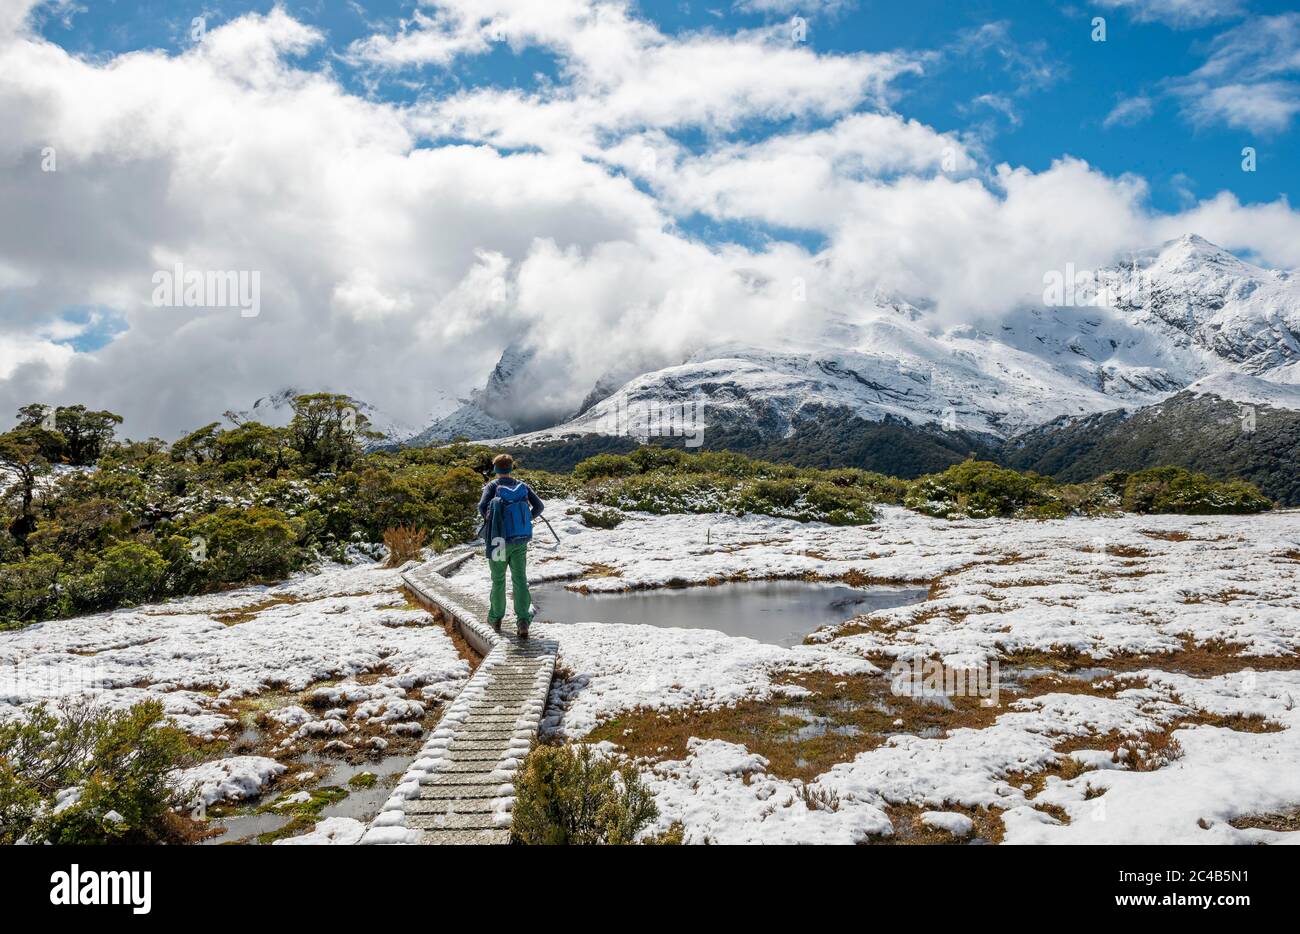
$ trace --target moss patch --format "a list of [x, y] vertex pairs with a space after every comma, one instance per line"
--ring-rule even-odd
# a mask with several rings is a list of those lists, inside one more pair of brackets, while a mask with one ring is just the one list
[[274, 830], [257, 835], [258, 844], [268, 845], [278, 840], [309, 832], [314, 826], [324, 808], [347, 797], [349, 793], [346, 789], [335, 786], [326, 786], [307, 791], [308, 799], [299, 801], [291, 800], [293, 796], [302, 792], [283, 794], [275, 800], [259, 807], [257, 813], [283, 814], [291, 817], [284, 825]]

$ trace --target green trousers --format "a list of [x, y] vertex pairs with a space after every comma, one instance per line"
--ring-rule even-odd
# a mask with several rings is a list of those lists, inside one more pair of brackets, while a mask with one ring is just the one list
[[531, 620], [531, 598], [526, 575], [526, 560], [528, 543], [525, 541], [504, 545], [504, 561], [488, 560], [492, 581], [490, 601], [489, 622], [496, 623], [503, 619], [506, 607], [505, 586], [505, 574], [508, 566], [511, 576], [514, 606], [517, 620], [526, 622]]

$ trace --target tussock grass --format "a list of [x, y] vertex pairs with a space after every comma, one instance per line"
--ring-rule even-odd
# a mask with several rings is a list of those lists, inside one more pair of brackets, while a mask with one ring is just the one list
[[1300, 806], [1282, 811], [1260, 814], [1250, 815], [1234, 818], [1227, 822], [1236, 829], [1259, 829], [1287, 833], [1300, 831]]
[[388, 551], [387, 567], [398, 567], [412, 560], [417, 560], [421, 557], [427, 536], [426, 529], [405, 525], [397, 525], [386, 529], [383, 534], [383, 542]]
[[[871, 837], [870, 842], [877, 845], [946, 845], [967, 843], [978, 840], [999, 844], [1006, 832], [1001, 817], [1003, 810], [995, 808], [975, 808], [946, 804], [941, 807], [933, 807], [910, 804], [891, 804], [884, 808], [895, 830], [892, 835]], [[969, 817], [974, 825], [971, 834], [964, 839], [940, 829], [921, 824], [921, 815], [928, 810], [954, 811]]]
[[690, 737], [714, 738], [740, 743], [769, 760], [769, 772], [781, 778], [810, 780], [834, 765], [880, 745], [891, 734], [928, 732], [937, 736], [961, 727], [979, 728], [991, 724], [1002, 710], [982, 706], [978, 697], [953, 697], [951, 708], [892, 695], [888, 677], [864, 675], [837, 675], [821, 671], [780, 674], [781, 683], [803, 687], [815, 693], [784, 705], [781, 701], [746, 701], [727, 706], [666, 711], [644, 708], [628, 711], [599, 725], [588, 737], [592, 742], [611, 741], [633, 757], [655, 760], [684, 759]]

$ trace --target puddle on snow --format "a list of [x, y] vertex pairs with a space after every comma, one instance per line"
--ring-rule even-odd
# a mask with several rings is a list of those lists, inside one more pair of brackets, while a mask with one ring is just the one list
[[838, 624], [860, 614], [924, 601], [927, 591], [922, 588], [894, 587], [856, 588], [837, 583], [797, 581], [753, 581], [694, 587], [584, 594], [565, 589], [563, 583], [541, 583], [530, 589], [537, 607], [537, 620], [561, 623], [596, 621], [615, 623], [644, 623], [664, 627], [708, 629], [787, 647], [799, 644], [806, 635], [823, 626]]
[[831, 718], [818, 716], [802, 706], [782, 706], [777, 708], [780, 715], [802, 720], [804, 725], [791, 731], [788, 736], [790, 741], [801, 741], [831, 734], [850, 736], [861, 736], [861, 728], [851, 724], [836, 724]]

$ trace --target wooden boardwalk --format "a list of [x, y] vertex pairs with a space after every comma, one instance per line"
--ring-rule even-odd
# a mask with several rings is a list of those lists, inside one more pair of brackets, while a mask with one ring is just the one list
[[510, 815], [515, 796], [514, 777], [535, 740], [555, 668], [556, 643], [535, 638], [521, 639], [507, 620], [499, 633], [487, 624], [487, 602], [452, 585], [446, 576], [469, 560], [480, 560], [481, 550], [475, 548], [448, 554], [403, 572], [402, 579], [422, 604], [445, 615], [484, 660], [446, 712], [381, 812], [364, 835], [361, 843], [490, 844], [509, 842]]

